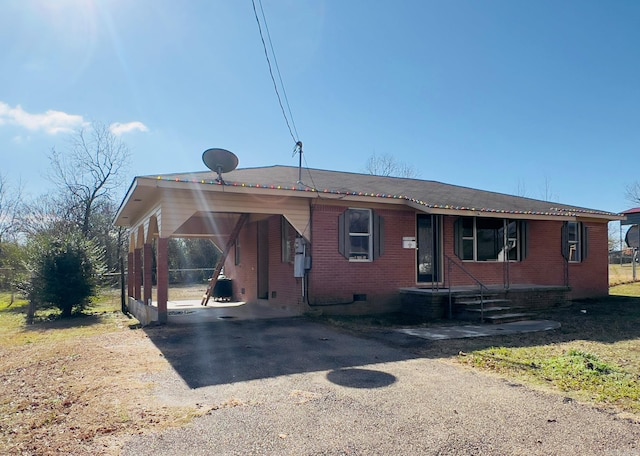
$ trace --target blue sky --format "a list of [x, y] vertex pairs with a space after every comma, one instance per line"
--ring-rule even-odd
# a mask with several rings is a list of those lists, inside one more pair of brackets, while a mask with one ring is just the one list
[[[388, 154], [416, 168], [420, 178], [536, 198], [548, 195], [558, 202], [617, 212], [633, 206], [625, 197], [625, 188], [639, 179], [640, 135], [640, 1], [403, 0], [261, 0], [293, 116], [309, 167], [362, 172], [370, 155]], [[274, 92], [250, 0], [203, 1], [137, 0], [7, 0], [0, 3], [0, 173], [12, 179], [20, 179], [31, 196], [46, 192], [50, 185], [44, 178], [50, 148], [64, 149], [70, 131], [92, 121], [120, 126], [115, 130], [132, 151], [131, 176], [202, 170], [201, 152], [210, 147], [223, 147], [239, 155], [240, 166], [297, 165], [294, 148]]]

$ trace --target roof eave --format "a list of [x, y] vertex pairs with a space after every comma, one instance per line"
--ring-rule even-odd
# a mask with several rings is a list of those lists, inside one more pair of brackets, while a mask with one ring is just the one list
[[120, 217], [121, 218], [124, 211], [136, 188], [138, 183], [139, 177], [135, 177], [129, 187], [115, 215], [114, 215], [112, 223], [116, 226], [128, 226], [119, 222]]
[[312, 198], [369, 203], [373, 202], [384, 204], [405, 205], [422, 212], [443, 215], [471, 216], [539, 220], [559, 220], [568, 221], [581, 219], [592, 219], [598, 221], [621, 221], [626, 220], [626, 215], [570, 208], [547, 212], [535, 211], [523, 211], [481, 208], [453, 207], [443, 205], [431, 204], [413, 199], [407, 196], [328, 190], [321, 191], [304, 185], [294, 185], [287, 187], [279, 185], [260, 185], [236, 182], [223, 184], [214, 180], [199, 180], [169, 179], [164, 177], [138, 176], [133, 181], [114, 219], [114, 224], [121, 226], [128, 226], [120, 220], [126, 207], [132, 199], [136, 189], [140, 187], [150, 187], [182, 189], [190, 189], [194, 191], [226, 192], [241, 193], [256, 193], [272, 195], [284, 195], [302, 198]]

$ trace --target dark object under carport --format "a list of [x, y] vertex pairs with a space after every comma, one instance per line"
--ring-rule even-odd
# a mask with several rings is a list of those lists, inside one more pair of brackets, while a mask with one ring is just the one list
[[219, 277], [215, 285], [212, 295], [215, 301], [222, 301], [227, 302], [232, 300], [233, 294], [233, 285], [231, 279], [227, 278]]

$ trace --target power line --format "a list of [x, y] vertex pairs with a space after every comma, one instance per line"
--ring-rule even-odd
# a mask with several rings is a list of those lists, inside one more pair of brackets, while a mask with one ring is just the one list
[[[299, 142], [297, 138], [297, 130], [294, 136], [295, 124], [289, 107], [289, 112], [291, 117], [291, 122], [293, 125], [293, 131], [288, 118], [279, 92], [277, 83], [275, 78], [264, 37], [261, 24], [256, 7], [255, 0], [252, 0], [253, 9], [259, 32], [270, 75], [280, 108], [290, 134], [293, 140], [296, 144]], [[262, 7], [261, 0], [258, 0], [267, 32], [269, 42], [276, 67], [287, 106], [289, 106], [284, 87], [277, 64], [270, 37], [268, 34], [268, 28], [266, 22], [266, 18]]]
[[299, 138], [292, 112], [289, 103], [284, 84], [282, 80], [281, 74], [274, 49], [273, 48], [273, 43], [271, 39], [269, 30], [262, 4], [261, 0], [258, 0], [266, 32], [266, 33], [274, 63], [280, 84], [280, 86], [282, 89], [284, 98], [288, 113], [293, 129], [296, 138]]

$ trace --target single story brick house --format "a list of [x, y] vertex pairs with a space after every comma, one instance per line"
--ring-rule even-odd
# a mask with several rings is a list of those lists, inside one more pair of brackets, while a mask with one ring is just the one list
[[[402, 311], [436, 317], [451, 316], [452, 296], [478, 289], [482, 294], [496, 293], [529, 307], [552, 305], [568, 299], [600, 297], [608, 294], [608, 221], [625, 219], [618, 214], [457, 186], [431, 181], [282, 166], [235, 169], [219, 180], [212, 171], [135, 177], [115, 217], [115, 224], [130, 229], [128, 293], [130, 300], [143, 304], [157, 301], [157, 320], [167, 322], [168, 277], [167, 244], [170, 237], [207, 237], [230, 250], [224, 265], [224, 275], [232, 280], [234, 300], [311, 312], [352, 314]], [[157, 254], [157, 297], [150, 296], [154, 243]]]

